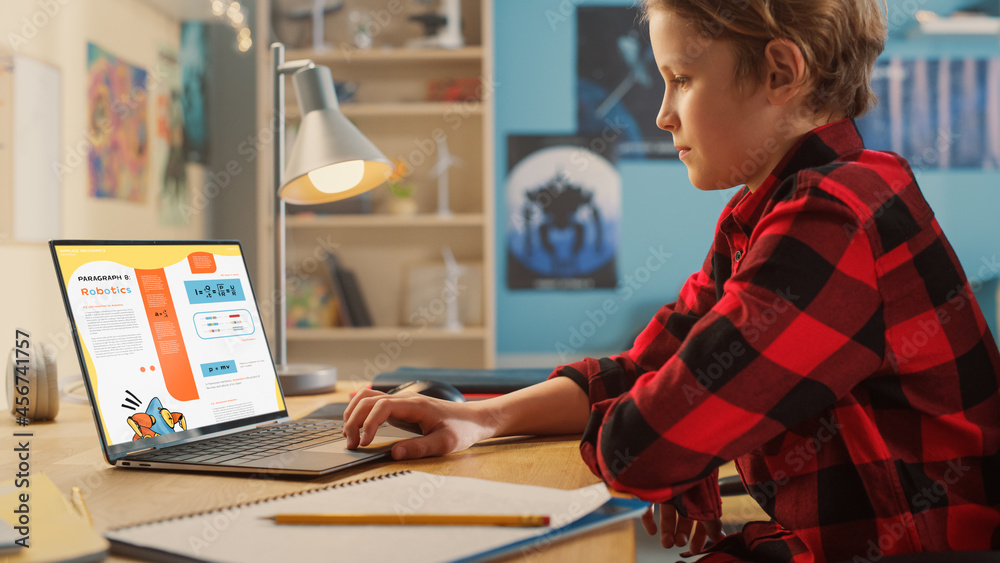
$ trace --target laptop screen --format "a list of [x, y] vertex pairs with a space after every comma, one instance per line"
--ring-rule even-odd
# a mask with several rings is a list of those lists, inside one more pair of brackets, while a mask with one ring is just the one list
[[285, 415], [285, 406], [239, 243], [234, 241], [212, 242], [122, 242], [52, 241], [51, 247], [102, 439], [110, 456], [192, 436], [271, 420]]

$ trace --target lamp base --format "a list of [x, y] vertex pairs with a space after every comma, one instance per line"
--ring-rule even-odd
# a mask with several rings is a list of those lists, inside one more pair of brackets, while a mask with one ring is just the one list
[[285, 396], [292, 396], [318, 394], [336, 391], [337, 375], [336, 367], [317, 364], [285, 364], [277, 367], [278, 375], [281, 385], [282, 391]]

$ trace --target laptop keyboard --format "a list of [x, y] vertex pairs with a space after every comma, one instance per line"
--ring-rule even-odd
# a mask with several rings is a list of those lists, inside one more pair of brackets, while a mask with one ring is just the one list
[[303, 449], [342, 438], [343, 421], [319, 420], [306, 420], [284, 423], [273, 426], [196, 442], [141, 454], [130, 458], [145, 461], [196, 463], [239, 463], [256, 460], [294, 450]]

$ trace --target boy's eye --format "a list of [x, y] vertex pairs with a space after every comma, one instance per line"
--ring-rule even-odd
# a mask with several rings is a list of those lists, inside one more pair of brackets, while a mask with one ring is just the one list
[[685, 76], [674, 76], [671, 80], [672, 83], [679, 85], [685, 85], [689, 82], [689, 78]]

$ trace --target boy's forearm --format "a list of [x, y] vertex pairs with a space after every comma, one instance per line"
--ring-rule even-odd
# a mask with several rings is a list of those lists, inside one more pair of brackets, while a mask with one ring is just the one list
[[492, 428], [494, 436], [529, 435], [551, 435], [581, 433], [587, 424], [590, 411], [590, 405], [586, 394], [570, 378], [558, 377], [502, 396], [481, 402], [477, 407], [481, 409], [484, 424]]

